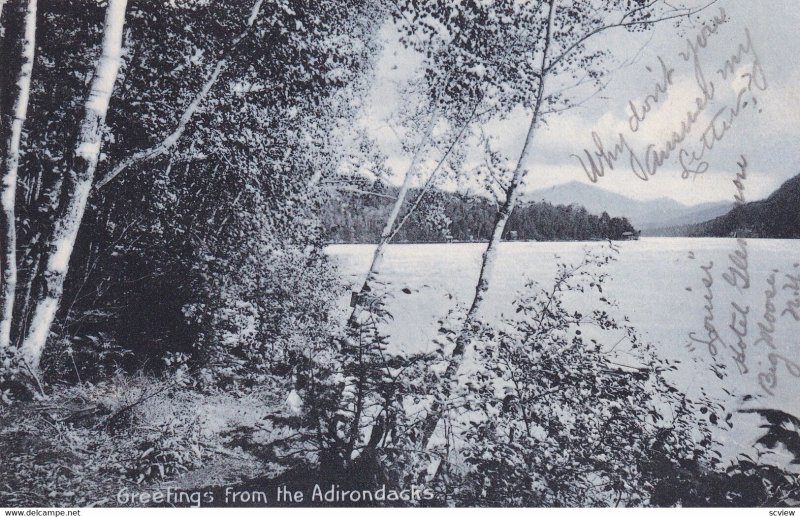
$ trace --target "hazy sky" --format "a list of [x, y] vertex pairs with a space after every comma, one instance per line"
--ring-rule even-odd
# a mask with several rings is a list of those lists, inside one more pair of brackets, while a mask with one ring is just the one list
[[[619, 30], [605, 32], [593, 44], [613, 49], [620, 62], [630, 62], [613, 73], [605, 89], [576, 108], [550, 117], [537, 133], [527, 184], [529, 191], [571, 181], [592, 183], [575, 155], [598, 151], [593, 132], [609, 151], [620, 142], [620, 134], [627, 146], [611, 169], [595, 183], [599, 187], [640, 199], [670, 197], [687, 204], [733, 199], [736, 191], [733, 181], [741, 155], [748, 161], [745, 194], [747, 200], [762, 199], [787, 179], [800, 173], [800, 66], [800, 35], [800, 10], [796, 0], [720, 0], [707, 10], [709, 19], [723, 10], [729, 19], [708, 37], [707, 47], [696, 50], [703, 77], [714, 85], [713, 95], [680, 145], [657, 170], [644, 181], [630, 167], [630, 151], [644, 162], [649, 144], [661, 148], [697, 108], [697, 97], [704, 97], [687, 39], [695, 40], [702, 27], [687, 25], [680, 31], [667, 22], [645, 35]], [[392, 169], [399, 173], [405, 170], [410, 158], [400, 149], [399, 140], [407, 136], [387, 128], [386, 121], [404, 98], [397, 88], [418, 72], [421, 59], [398, 43], [393, 28], [385, 27], [386, 46], [378, 65], [377, 76], [363, 123], [389, 156]], [[484, 130], [493, 136], [494, 145], [512, 160], [518, 158], [527, 125], [527, 115], [521, 110], [504, 120], [490, 123]], [[659, 83], [665, 83], [665, 70], [670, 71], [666, 94], [661, 94], [634, 132], [631, 128], [629, 101], [640, 108]], [[683, 178], [678, 156], [681, 148], [688, 163], [691, 153], [704, 156], [694, 164], [707, 163], [707, 172]], [[730, 73], [725, 73], [725, 64], [735, 55], [740, 57]], [[716, 127], [721, 139], [713, 139], [711, 127]], [[737, 105], [741, 106], [737, 117], [730, 114]], [[703, 134], [711, 148], [703, 150]]]

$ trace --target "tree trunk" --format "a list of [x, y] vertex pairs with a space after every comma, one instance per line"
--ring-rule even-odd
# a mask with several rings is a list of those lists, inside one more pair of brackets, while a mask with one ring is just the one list
[[[421, 191], [411, 205], [403, 218], [398, 222], [399, 215], [410, 188], [411, 181], [426, 142], [429, 138], [435, 123], [435, 117], [433, 117], [424, 137], [415, 153], [410, 166], [406, 173], [400, 191], [382, 231], [381, 238], [374, 253], [372, 262], [365, 281], [356, 299], [356, 304], [348, 321], [348, 325], [355, 329], [361, 309], [361, 299], [370, 290], [369, 286], [380, 270], [382, 265], [386, 246], [390, 243], [396, 234], [420, 204], [427, 190], [433, 185], [436, 175], [468, 128], [480, 103], [476, 103], [471, 115], [464, 123], [446, 151], [440, 159], [423, 186]], [[360, 430], [360, 420], [363, 409], [363, 378], [356, 389], [359, 394], [354, 402], [354, 419], [351, 426], [346, 456], [348, 460], [352, 459], [352, 453], [355, 449]], [[371, 438], [380, 438], [374, 434]]]
[[549, 0], [548, 22], [542, 56], [540, 81], [536, 92], [534, 107], [525, 141], [510, 184], [506, 191], [506, 200], [500, 208], [490, 240], [483, 254], [479, 278], [476, 285], [475, 294], [460, 331], [443, 378], [442, 396], [433, 401], [431, 409], [423, 423], [421, 448], [425, 450], [438, 425], [445, 405], [457, 381], [457, 374], [470, 341], [472, 332], [476, 326], [479, 311], [484, 301], [490, 282], [503, 232], [510, 216], [515, 208], [520, 189], [528, 172], [525, 165], [530, 155], [536, 129], [540, 119], [541, 105], [544, 97], [544, 93], [547, 59], [551, 40], [554, 9], [553, 0]]
[[355, 325], [362, 308], [361, 300], [370, 290], [370, 285], [380, 270], [383, 260], [386, 248], [393, 238], [395, 225], [412, 183], [413, 177], [419, 162], [424, 153], [425, 146], [429, 139], [436, 121], [435, 114], [425, 130], [424, 135], [415, 151], [410, 165], [406, 172], [400, 189], [383, 228], [380, 239], [373, 254], [373, 258], [364, 283], [356, 298], [355, 305], [348, 321], [349, 325]]
[[103, 126], [121, 61], [122, 38], [127, 0], [109, 0], [105, 20], [101, 56], [96, 66], [76, 148], [73, 154], [71, 166], [66, 176], [64, 187], [64, 197], [60, 205], [54, 231], [45, 257], [45, 265], [42, 277], [43, 287], [41, 295], [34, 301], [33, 315], [30, 327], [21, 347], [22, 358], [32, 371], [36, 371], [63, 293], [64, 280], [67, 274], [70, 259], [84, 213], [101, 148]]
[[9, 347], [17, 278], [15, 207], [17, 177], [20, 154], [20, 143], [23, 125], [26, 119], [35, 50], [37, 0], [29, 0], [25, 13], [24, 32], [22, 43], [21, 64], [16, 83], [16, 93], [13, 107], [11, 124], [6, 145], [6, 154], [0, 162], [0, 174], [2, 181], [0, 188], [0, 241], [2, 245], [2, 290], [0, 294], [0, 351]]

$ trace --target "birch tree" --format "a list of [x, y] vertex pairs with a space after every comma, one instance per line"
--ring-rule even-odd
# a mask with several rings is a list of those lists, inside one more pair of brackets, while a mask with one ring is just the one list
[[[441, 87], [434, 86], [430, 91], [424, 94], [422, 102], [427, 104], [430, 115], [429, 121], [421, 131], [420, 141], [411, 149], [412, 157], [383, 226], [364, 282], [359, 292], [355, 294], [354, 307], [349, 319], [350, 326], [355, 324], [361, 311], [365, 296], [371, 291], [371, 285], [377, 278], [382, 266], [387, 246], [391, 243], [406, 223], [419, 208], [431, 188], [441, 180], [449, 161], [457, 149], [462, 146], [475, 120], [482, 98], [453, 98], [443, 92]], [[453, 128], [438, 139], [433, 136], [436, 125], [442, 122], [449, 124]], [[409, 192], [415, 179], [423, 179], [419, 191], [414, 199], [409, 199]], [[426, 157], [436, 159], [434, 167], [426, 175], [421, 166]]]
[[0, 350], [9, 347], [17, 279], [17, 250], [15, 212], [16, 188], [20, 158], [20, 145], [23, 127], [27, 114], [30, 93], [36, 42], [36, 24], [37, 0], [29, 0], [25, 10], [23, 35], [21, 45], [21, 64], [17, 77], [10, 124], [5, 124], [7, 117], [3, 116], [3, 132], [8, 134], [5, 144], [6, 155], [0, 163], [0, 175], [2, 182], [0, 189], [0, 204], [2, 208], [0, 219], [2, 250], [2, 292], [0, 292]]
[[[374, 53], [376, 7], [357, 0], [341, 2], [251, 1], [231, 5], [179, 1], [155, 10], [147, 3], [129, 2], [123, 35], [126, 66], [118, 71], [112, 109], [99, 124], [102, 140], [85, 140], [90, 118], [83, 104], [88, 77], [94, 85], [98, 66], [77, 41], [99, 48], [104, 32], [105, 3], [39, 4], [37, 63], [44, 64], [34, 76], [24, 142], [36, 152], [22, 152], [16, 211], [19, 278], [10, 338], [31, 366], [44, 351], [46, 380], [99, 376], [105, 367], [112, 368], [117, 356], [105, 354], [103, 348], [139, 350], [143, 342], [165, 344], [147, 350], [151, 365], [176, 348], [196, 350], [193, 360], [206, 361], [210, 355], [264, 357], [263, 347], [285, 341], [294, 330], [310, 329], [299, 300], [314, 278], [311, 268], [325, 276], [316, 208], [320, 192], [312, 186], [329, 172], [332, 142], [324, 140], [332, 125], [357, 107], [359, 89]], [[84, 163], [90, 147], [71, 146], [76, 141], [103, 145], [94, 162]], [[84, 194], [86, 168], [94, 168], [88, 199]], [[232, 329], [248, 329], [253, 317], [259, 323], [257, 336]], [[159, 289], [168, 289], [174, 297], [153, 296]], [[21, 32], [21, 23], [15, 23], [6, 34]], [[92, 358], [108, 357], [106, 365]], [[2, 19], [10, 20], [8, 6]], [[308, 264], [309, 275], [300, 272]]]
[[42, 293], [35, 302], [31, 324], [20, 351], [23, 359], [32, 371], [36, 371], [62, 297], [64, 284], [73, 250], [91, 189], [100, 153], [106, 116], [121, 63], [122, 40], [127, 0], [109, 0], [103, 30], [101, 54], [97, 62], [85, 107], [85, 113], [80, 129], [77, 145], [71, 158], [72, 162], [66, 178], [63, 199], [50, 243], [45, 258]]
[[462, 326], [456, 337], [443, 378], [442, 391], [435, 398], [423, 425], [421, 442], [423, 450], [435, 432], [443, 410], [457, 382], [457, 374], [480, 319], [480, 311], [490, 284], [506, 224], [518, 201], [519, 195], [529, 175], [535, 135], [544, 120], [544, 114], [561, 112], [574, 106], [578, 100], [565, 94], [570, 89], [562, 87], [564, 83], [586, 81], [598, 89], [610, 70], [611, 50], [592, 43], [611, 29], [646, 30], [661, 21], [684, 19], [697, 15], [705, 6], [693, 9], [664, 2], [648, 0], [572, 3], [555, 0], [536, 0], [525, 2], [502, 1], [489, 3], [473, 2], [450, 4], [435, 1], [419, 2], [409, 0], [401, 3], [401, 10], [417, 23], [409, 23], [408, 31], [421, 30], [427, 37], [430, 59], [429, 76], [434, 80], [444, 74], [457, 73], [467, 85], [487, 81], [498, 115], [523, 106], [529, 115], [525, 139], [508, 179], [501, 187], [504, 199], [499, 205], [491, 237], [482, 256], [481, 266], [474, 293]]
[[413, 181], [419, 169], [420, 163], [429, 149], [428, 145], [436, 122], [435, 116], [431, 116], [422, 132], [422, 136], [414, 149], [410, 163], [403, 176], [402, 182], [385, 222], [375, 249], [372, 258], [364, 283], [356, 297], [354, 307], [349, 320], [349, 325], [354, 325], [357, 321], [365, 295], [370, 292], [371, 287], [381, 269], [386, 249], [395, 233], [395, 229], [398, 218], [404, 205]]
[[[449, 99], [435, 88], [422, 95], [422, 123], [417, 122], [420, 141], [411, 148], [412, 156], [383, 224], [364, 283], [358, 293], [353, 293], [353, 309], [348, 320], [347, 344], [341, 350], [351, 357], [343, 357], [344, 369], [354, 374], [343, 384], [339, 398], [353, 416], [347, 432], [343, 456], [347, 465], [353, 460], [360, 461], [365, 449], [374, 449], [383, 424], [374, 427], [368, 440], [362, 434], [365, 429], [372, 428], [374, 415], [367, 415], [370, 409], [388, 402], [376, 402], [368, 384], [373, 383], [380, 384], [384, 378], [386, 362], [392, 362], [383, 353], [376, 353], [380, 339], [376, 321], [381, 319], [381, 302], [374, 303], [377, 298], [373, 292], [381, 272], [387, 248], [409, 219], [417, 212], [431, 188], [442, 179], [442, 173], [470, 130], [480, 103], [479, 98], [470, 109], [465, 111], [463, 106], [470, 106], [469, 99]], [[447, 122], [452, 128], [437, 139], [433, 134], [437, 122]], [[410, 192], [414, 181], [426, 176], [415, 197], [410, 199]], [[436, 161], [430, 173], [424, 171], [423, 162], [435, 156]], [[371, 450], [366, 456], [371, 456]]]

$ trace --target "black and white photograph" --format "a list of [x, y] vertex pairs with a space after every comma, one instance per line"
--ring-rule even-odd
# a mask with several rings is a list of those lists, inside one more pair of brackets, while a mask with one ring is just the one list
[[800, 501], [800, 3], [793, 0], [0, 0], [0, 507], [8, 517], [75, 517], [121, 511], [188, 513], [203, 508], [629, 508], [745, 508], [765, 516], [791, 516]]

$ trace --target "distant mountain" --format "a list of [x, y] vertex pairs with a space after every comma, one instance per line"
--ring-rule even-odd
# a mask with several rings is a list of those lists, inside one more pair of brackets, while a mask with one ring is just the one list
[[636, 228], [640, 228], [645, 235], [657, 235], [659, 228], [687, 225], [701, 222], [725, 213], [732, 208], [733, 203], [725, 202], [708, 203], [692, 206], [688, 206], [666, 197], [645, 201], [637, 200], [583, 183], [571, 182], [535, 191], [526, 195], [526, 199], [532, 201], [545, 201], [555, 204], [584, 206], [591, 213], [607, 212], [611, 216], [626, 216]]
[[688, 208], [686, 212], [682, 215], [671, 219], [667, 219], [653, 226], [644, 229], [642, 233], [646, 236], [688, 236], [691, 227], [702, 222], [708, 221], [729, 212], [735, 205], [734, 203], [724, 202], [712, 202], [693, 206]]
[[686, 228], [686, 234], [692, 236], [710, 236], [723, 237], [735, 235], [751, 237], [772, 238], [800, 238], [800, 180], [800, 174], [788, 180], [765, 200], [747, 203], [734, 208], [726, 214], [703, 223], [692, 225]]
[[[731, 202], [710, 202], [688, 207], [684, 213], [677, 217], [663, 221], [662, 227], [668, 227], [689, 225], [715, 218], [728, 212], [736, 205]], [[654, 234], [657, 230], [651, 229], [649, 234]]]

